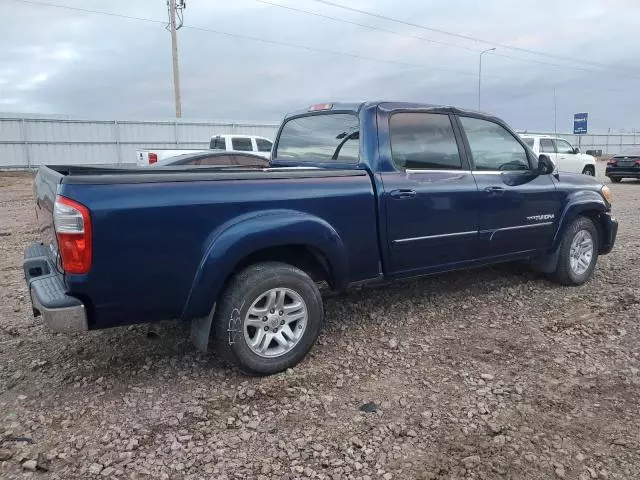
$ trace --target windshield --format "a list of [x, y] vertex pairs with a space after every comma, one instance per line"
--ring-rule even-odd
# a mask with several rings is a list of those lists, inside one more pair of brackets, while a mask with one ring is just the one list
[[534, 139], [532, 138], [524, 138], [523, 140], [526, 145], [531, 148], [535, 147], [534, 146]]
[[282, 129], [274, 157], [280, 159], [286, 159], [310, 161], [334, 161], [356, 163], [359, 157], [359, 118], [353, 114], [331, 113], [333, 114], [312, 115], [294, 118], [288, 121]]

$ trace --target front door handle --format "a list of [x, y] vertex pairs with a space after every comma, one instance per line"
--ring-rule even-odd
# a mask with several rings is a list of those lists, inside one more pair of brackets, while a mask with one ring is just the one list
[[405, 199], [414, 198], [417, 196], [417, 192], [413, 190], [409, 189], [398, 189], [390, 192], [390, 196], [395, 199]]
[[487, 187], [483, 190], [486, 190], [484, 191], [490, 194], [500, 194], [504, 193], [505, 189], [503, 187], [495, 186], [489, 186], [491, 187]]

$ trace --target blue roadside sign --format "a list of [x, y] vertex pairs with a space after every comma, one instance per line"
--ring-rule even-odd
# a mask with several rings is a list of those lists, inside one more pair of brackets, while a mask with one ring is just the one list
[[573, 134], [586, 134], [588, 130], [588, 113], [576, 113], [574, 116], [574, 129]]

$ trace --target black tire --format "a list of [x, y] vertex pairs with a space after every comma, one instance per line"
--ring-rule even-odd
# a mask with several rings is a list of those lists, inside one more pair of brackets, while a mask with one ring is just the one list
[[[597, 262], [599, 246], [599, 241], [598, 232], [592, 220], [583, 216], [579, 216], [568, 227], [563, 234], [562, 241], [559, 250], [559, 255], [556, 270], [552, 275], [553, 279], [560, 284], [570, 286], [578, 286], [583, 284], [591, 278]], [[584, 273], [578, 274], [571, 268], [570, 257], [571, 244], [577, 234], [583, 230], [587, 231], [591, 236], [593, 244], [593, 252], [589, 266]]]
[[622, 178], [620, 177], [612, 177], [610, 178], [613, 183], [620, 183], [622, 180]]
[[[304, 358], [314, 345], [321, 330], [324, 318], [323, 302], [318, 287], [305, 272], [288, 264], [276, 262], [265, 262], [250, 266], [232, 278], [218, 302], [212, 333], [215, 347], [224, 360], [234, 365], [244, 373], [251, 375], [268, 375], [278, 373], [294, 366]], [[307, 309], [307, 319], [303, 334], [293, 348], [280, 356], [268, 358], [255, 353], [247, 343], [244, 332], [244, 323], [247, 313], [253, 302], [266, 292], [275, 288], [285, 288], [296, 292], [302, 299]]]
[[591, 166], [592, 165], [589, 165], [585, 166], [582, 172], [582, 174], [595, 177], [596, 172], [595, 171], [595, 167]]

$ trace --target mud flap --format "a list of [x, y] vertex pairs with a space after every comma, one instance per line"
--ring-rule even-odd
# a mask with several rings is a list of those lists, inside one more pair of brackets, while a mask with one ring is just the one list
[[214, 303], [211, 313], [205, 317], [194, 319], [191, 322], [190, 338], [196, 349], [203, 353], [207, 353], [211, 327], [216, 308]]
[[531, 260], [530, 265], [532, 269], [536, 272], [540, 273], [549, 274], [555, 272], [557, 267], [559, 256], [559, 252], [560, 248], [558, 247], [554, 252], [543, 255], [535, 258]]

